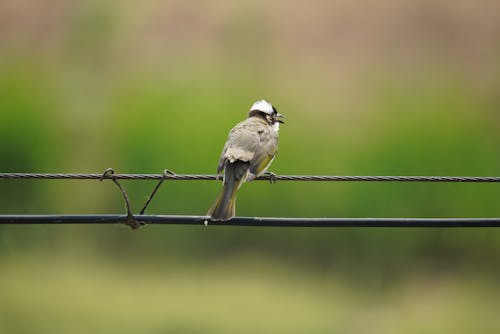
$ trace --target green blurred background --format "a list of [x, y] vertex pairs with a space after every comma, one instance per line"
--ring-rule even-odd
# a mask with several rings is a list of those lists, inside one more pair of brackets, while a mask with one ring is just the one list
[[[110, 166], [123, 173], [158, 173], [167, 168], [179, 173], [213, 173], [229, 128], [246, 117], [247, 108], [257, 99], [268, 98], [287, 119], [280, 133], [280, 151], [270, 170], [280, 174], [385, 175], [498, 175], [500, 170], [500, 2], [490, 1], [420, 1], [414, 0], [365, 2], [312, 0], [307, 2], [157, 1], [115, 1], [3, 0], [0, 4], [0, 172], [100, 172]], [[286, 229], [148, 226], [136, 232], [121, 226], [0, 226], [0, 333], [497, 333], [500, 329], [500, 229]], [[243, 186], [239, 194], [238, 214], [243, 216], [338, 217], [499, 217], [499, 187], [495, 184], [402, 184], [257, 182]], [[80, 181], [0, 181], [0, 214], [87, 213], [122, 213], [124, 204], [112, 182]], [[165, 182], [148, 213], [204, 215], [220, 189], [218, 182]], [[124, 182], [137, 212], [155, 182]]]

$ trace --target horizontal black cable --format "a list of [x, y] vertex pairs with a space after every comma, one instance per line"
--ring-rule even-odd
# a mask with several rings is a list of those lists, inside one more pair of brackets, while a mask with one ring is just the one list
[[[500, 177], [478, 176], [349, 176], [319, 175], [265, 175], [257, 178], [256, 180], [279, 181], [356, 181], [379, 182], [481, 182], [485, 183], [500, 182]], [[109, 174], [105, 175], [97, 173], [0, 173], [0, 179], [69, 179], [74, 180], [91, 179], [95, 180], [104, 179], [127, 180], [158, 180], [162, 179], [169, 180], [217, 180], [217, 175], [197, 174]]]
[[[208, 225], [233, 226], [276, 227], [500, 227], [500, 218], [305, 218], [237, 217], [228, 222], [208, 221]], [[104, 224], [121, 223], [136, 227], [135, 223], [154, 224], [204, 225], [207, 221], [205, 216], [148, 215], [135, 215], [122, 215], [0, 215], [0, 224]], [[500, 177], [454, 176], [330, 176], [308, 175], [264, 175], [256, 180], [281, 181], [332, 181], [409, 182], [500, 182]], [[114, 174], [108, 170], [104, 174], [66, 173], [0, 173], [0, 179], [42, 179], [101, 180], [106, 179], [119, 180], [217, 180], [217, 175], [183, 174], [175, 174], [169, 171], [162, 174]], [[126, 203], [129, 209], [128, 198], [120, 185]], [[147, 205], [161, 183], [160, 181], [148, 200]]]
[[[415, 228], [430, 227], [450, 228], [465, 227], [500, 227], [500, 218], [286, 218], [264, 217], [237, 217], [227, 222], [215, 221], [208, 221], [208, 226], [216, 225], [221, 226], [279, 227], [391, 227], [395, 228], [402, 227], [411, 227]], [[98, 224], [111, 224], [122, 223], [127, 220], [127, 215], [117, 215], [107, 214], [105, 215], [0, 215], [0, 224]], [[141, 223], [150, 224], [195, 225], [204, 225], [207, 218], [203, 216], [154, 215], [135, 215], [134, 218]]]

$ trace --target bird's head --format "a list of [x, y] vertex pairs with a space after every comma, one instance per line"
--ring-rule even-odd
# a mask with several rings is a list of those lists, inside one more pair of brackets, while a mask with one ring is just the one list
[[284, 123], [281, 119], [285, 115], [280, 114], [272, 104], [265, 100], [259, 100], [254, 103], [250, 109], [249, 113], [249, 117], [258, 116], [265, 118], [267, 122], [271, 125], [277, 130], [279, 129], [279, 124]]

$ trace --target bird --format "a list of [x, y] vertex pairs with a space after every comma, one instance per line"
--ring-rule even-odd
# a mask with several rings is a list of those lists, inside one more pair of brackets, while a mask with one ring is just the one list
[[245, 120], [239, 123], [231, 129], [221, 154], [217, 168], [217, 178], [224, 170], [223, 179], [223, 186], [222, 190], [206, 215], [213, 221], [226, 221], [232, 219], [235, 215], [235, 208], [237, 191], [244, 182], [248, 182], [265, 173], [276, 155], [278, 146], [278, 135], [280, 124], [284, 123], [282, 119], [284, 115], [280, 114], [272, 104], [265, 100], [257, 100], [251, 107]]

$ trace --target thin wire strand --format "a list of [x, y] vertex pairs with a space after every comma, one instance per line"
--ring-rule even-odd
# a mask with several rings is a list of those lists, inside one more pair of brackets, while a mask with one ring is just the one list
[[[355, 182], [363, 181], [364, 182], [460, 182], [483, 183], [489, 183], [500, 182], [500, 177], [484, 176], [346, 176], [324, 175], [279, 175], [267, 176], [256, 177], [256, 180], [277, 181], [312, 181]], [[57, 179], [62, 180], [66, 179], [77, 180], [97, 180], [104, 179], [127, 180], [205, 180], [217, 180], [216, 175], [210, 174], [174, 174], [170, 175], [158, 174], [112, 174], [103, 176], [103, 173], [0, 173], [0, 179]]]

